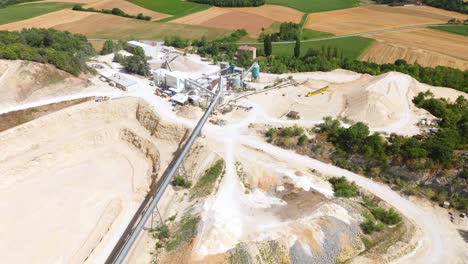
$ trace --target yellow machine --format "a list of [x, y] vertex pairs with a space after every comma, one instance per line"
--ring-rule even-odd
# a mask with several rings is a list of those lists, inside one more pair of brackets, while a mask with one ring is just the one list
[[308, 92], [305, 96], [306, 97], [311, 97], [315, 95], [319, 94], [325, 91], [330, 87], [326, 86], [322, 88], [312, 92]]

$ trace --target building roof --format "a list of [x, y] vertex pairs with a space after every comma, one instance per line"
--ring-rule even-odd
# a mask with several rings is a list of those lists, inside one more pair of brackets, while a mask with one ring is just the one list
[[170, 100], [180, 104], [184, 104], [186, 103], [188, 99], [188, 95], [186, 94], [179, 94], [181, 93], [177, 94], [171, 97]]
[[120, 85], [124, 87], [129, 87], [138, 83], [136, 81], [126, 77], [124, 75], [117, 73], [114, 74], [109, 76], [103, 76], [106, 78], [111, 81], [115, 82], [115, 83]]
[[238, 50], [243, 50], [252, 51], [256, 51], [256, 48], [251, 46], [243, 45], [239, 47]]
[[147, 47], [154, 47], [152, 46], [141, 42], [135, 41], [130, 41], [126, 43], [132, 46]]

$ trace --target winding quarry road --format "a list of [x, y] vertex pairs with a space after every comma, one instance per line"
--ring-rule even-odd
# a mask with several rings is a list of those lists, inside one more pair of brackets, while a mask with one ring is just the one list
[[[296, 153], [288, 150], [282, 149], [267, 143], [263, 139], [241, 134], [248, 128], [249, 124], [274, 122], [274, 118], [267, 116], [260, 106], [256, 106], [247, 117], [233, 124], [221, 127], [211, 124], [206, 124], [202, 132], [208, 138], [219, 141], [227, 135], [231, 139], [228, 144], [241, 145], [261, 150], [280, 159], [314, 169], [328, 175], [344, 176], [387, 202], [396, 208], [417, 226], [417, 237], [419, 241], [417, 247], [409, 254], [399, 259], [394, 263], [425, 263], [447, 263], [450, 258], [457, 254], [454, 248], [448, 247], [451, 237], [442, 235], [445, 228], [433, 211], [427, 210], [405, 198], [385, 185], [365, 177], [337, 167]], [[156, 96], [151, 92], [155, 89], [142, 80], [138, 80], [141, 86], [138, 91], [127, 95], [141, 98], [148, 102], [165, 121], [176, 122], [192, 128], [197, 124], [196, 120], [189, 120], [176, 115], [168, 102]], [[78, 95], [58, 97], [54, 99], [39, 101], [7, 109], [0, 109], [0, 114], [11, 111], [74, 99], [90, 96], [94, 96], [98, 94], [78, 94]], [[110, 93], [98, 95], [117, 96], [122, 93]], [[226, 146], [226, 148], [234, 151], [239, 148]], [[406, 120], [402, 120], [397, 126], [404, 125]], [[235, 152], [228, 154], [235, 156]], [[300, 121], [295, 122], [301, 126]], [[136, 78], [130, 75], [129, 78]]]

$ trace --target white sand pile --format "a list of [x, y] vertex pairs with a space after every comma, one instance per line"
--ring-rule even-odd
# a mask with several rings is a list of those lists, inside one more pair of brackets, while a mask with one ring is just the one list
[[88, 261], [102, 264], [148, 190], [152, 172], [159, 166], [159, 149], [165, 148], [174, 150], [177, 146], [158, 144], [157, 148], [150, 142], [155, 140], [136, 118], [136, 113], [140, 103], [137, 99], [122, 99], [100, 103], [90, 102], [74, 106], [6, 131], [0, 134], [0, 210], [2, 214], [0, 221], [0, 232], [1, 236], [0, 251], [2, 263], [28, 263], [32, 261], [39, 263], [59, 263], [82, 262], [92, 253]]
[[353, 89], [344, 94], [346, 106], [340, 116], [347, 117], [352, 120], [365, 122], [374, 127], [382, 127], [388, 124], [401, 122], [405, 124], [408, 123], [410, 116], [410, 108], [408, 94], [411, 85], [414, 85], [414, 81], [410, 76], [393, 72], [391, 72], [372, 78], [365, 86]]
[[[369, 125], [372, 130], [390, 133], [395, 132], [408, 135], [419, 133], [419, 128], [415, 125], [424, 117], [428, 117], [428, 113], [415, 107], [412, 100], [420, 91], [432, 90], [436, 97], [444, 97], [454, 101], [459, 95], [467, 96], [463, 93], [450, 88], [434, 87], [420, 83], [410, 76], [396, 72], [391, 72], [377, 76], [353, 74], [347, 71], [335, 71], [328, 73], [303, 73], [294, 75], [306, 80], [302, 85], [269, 91], [257, 94], [238, 101], [245, 105], [253, 105], [261, 107], [266, 114], [265, 122], [289, 125], [297, 124], [306, 126], [310, 126], [322, 122], [323, 117], [330, 116], [337, 118], [346, 118], [355, 122], [363, 122]], [[300, 113], [300, 120], [287, 120], [286, 115], [289, 111], [296, 111]], [[311, 97], [306, 97], [307, 93], [316, 91], [324, 86], [327, 88]], [[282, 121], [274, 120], [281, 117]]]

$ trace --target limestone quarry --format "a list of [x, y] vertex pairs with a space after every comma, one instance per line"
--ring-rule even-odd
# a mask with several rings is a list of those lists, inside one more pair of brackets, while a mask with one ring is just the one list
[[[263, 74], [258, 82], [251, 82], [252, 91], [227, 95], [219, 110], [211, 116], [178, 172], [178, 176], [192, 185], [184, 186], [170, 185], [158, 204], [158, 212], [149, 220], [127, 259], [128, 263], [336, 263], [340, 261], [350, 263], [441, 263], [464, 263], [468, 257], [465, 242], [443, 209], [417, 199], [402, 196], [383, 184], [334, 166], [267, 143], [261, 133], [265, 127], [298, 125], [311, 128], [328, 115], [350, 123], [363, 121], [374, 131], [412, 135], [420, 132], [417, 124], [421, 118], [435, 118], [426, 111], [415, 108], [411, 101], [418, 92], [430, 89], [436, 96], [454, 99], [463, 93], [447, 88], [427, 86], [404, 74], [392, 72], [377, 77], [340, 70], [336, 71], [278, 75]], [[105, 100], [92, 100], [68, 107], [0, 132], [0, 261], [6, 263], [68, 263], [104, 263], [135, 213], [181, 148], [203, 112], [196, 106], [174, 106], [166, 99], [155, 95], [155, 87], [142, 77], [120, 73], [138, 84], [137, 90], [122, 92], [93, 76], [76, 78], [42, 65], [25, 66], [25, 61], [0, 62], [0, 99], [0, 113], [7, 115], [13, 109], [25, 109], [71, 98], [108, 96]], [[366, 210], [359, 199], [336, 198], [328, 178], [343, 176], [356, 183], [362, 196], [370, 198], [384, 208], [394, 208], [404, 217], [401, 225], [388, 227], [371, 251], [361, 228]], [[187, 58], [181, 56], [178, 68], [189, 71], [191, 67], [213, 67], [200, 61], [184, 64]], [[105, 57], [97, 57], [93, 63], [102, 63], [104, 71], [121, 69]], [[54, 72], [54, 81], [35, 79], [35, 74], [46, 70]], [[269, 90], [279, 79], [294, 80], [294, 85]], [[292, 120], [285, 117], [290, 110], [299, 112], [302, 119]], [[24, 72], [25, 78], [14, 77], [10, 71]], [[467, 230], [468, 222], [458, 222], [458, 228]], [[232, 110], [222, 114], [221, 108], [228, 106]]]

